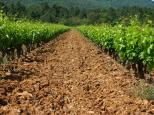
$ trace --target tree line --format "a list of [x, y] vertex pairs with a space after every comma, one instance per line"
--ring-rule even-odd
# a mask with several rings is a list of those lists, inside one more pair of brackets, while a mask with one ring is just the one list
[[96, 24], [107, 23], [114, 24], [122, 20], [126, 20], [126, 22], [131, 18], [129, 17], [137, 16], [139, 21], [142, 23], [146, 22], [149, 20], [154, 20], [154, 6], [153, 8], [143, 7], [136, 7], [138, 6], [130, 7], [109, 8], [95, 9], [81, 9], [77, 7], [73, 7], [69, 8], [63, 6], [57, 5], [56, 4], [51, 6], [46, 2], [39, 4], [33, 4], [29, 6], [26, 6], [19, 1], [15, 3], [9, 3], [2, 1], [0, 1], [0, 6], [4, 13], [11, 18], [11, 17], [20, 18], [24, 18], [32, 20], [39, 20], [45, 22], [55, 23], [59, 23], [71, 26], [84, 24], [87, 25], [92, 24]]

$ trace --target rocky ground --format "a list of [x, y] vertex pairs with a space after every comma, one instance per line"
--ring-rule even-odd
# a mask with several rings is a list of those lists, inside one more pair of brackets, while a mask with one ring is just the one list
[[133, 96], [130, 92], [130, 88], [136, 84], [136, 81], [132, 75], [119, 64], [107, 55], [105, 54], [92, 43], [89, 41], [81, 34], [75, 30], [71, 30], [61, 35], [53, 41], [50, 42], [41, 47], [36, 49], [27, 55], [19, 59], [12, 62], [12, 64], [4, 65], [0, 65], [0, 75], [2, 76], [0, 79], [0, 115], [154, 115], [154, 101], [143, 100], [138, 97]]

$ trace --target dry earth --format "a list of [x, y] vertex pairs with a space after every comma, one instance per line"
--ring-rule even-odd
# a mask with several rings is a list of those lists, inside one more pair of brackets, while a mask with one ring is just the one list
[[41, 47], [36, 49], [26, 56], [14, 61], [9, 65], [0, 65], [0, 75], [3, 76], [0, 80], [0, 115], [150, 115], [154, 114], [154, 101], [143, 100], [130, 94], [128, 89], [135, 84], [136, 80], [120, 65], [105, 54], [92, 43], [89, 41], [81, 34], [75, 30], [71, 30], [61, 35], [55, 40], [48, 43]]

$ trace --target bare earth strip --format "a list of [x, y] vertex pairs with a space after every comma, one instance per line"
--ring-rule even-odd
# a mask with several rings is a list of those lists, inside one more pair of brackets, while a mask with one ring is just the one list
[[89, 41], [82, 35], [78, 32], [74, 30], [70, 30], [57, 38], [55, 41], [52, 41], [45, 45], [33, 51], [25, 57], [22, 58], [10, 65], [6, 65], [5, 70], [2, 66], [0, 73], [3, 77], [0, 81], [0, 114], [19, 115], [134, 115], [150, 115], [154, 114], [154, 101], [150, 101], [142, 100], [138, 98], [133, 96], [129, 92], [129, 88], [136, 83], [134, 78], [124, 68], [98, 49], [94, 44]]

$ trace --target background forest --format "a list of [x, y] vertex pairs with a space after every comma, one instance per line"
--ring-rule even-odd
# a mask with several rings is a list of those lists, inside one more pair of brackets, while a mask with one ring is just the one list
[[149, 20], [154, 20], [154, 3], [150, 0], [132, 0], [134, 1], [126, 0], [80, 0], [76, 1], [72, 0], [24, 0], [1, 0], [0, 2], [0, 6], [7, 15], [8, 16], [13, 19], [16, 18], [23, 18], [31, 20], [39, 20], [44, 22], [59, 23], [64, 24], [69, 26], [80, 25], [84, 24], [85, 25], [92, 24], [96, 24], [107, 23], [114, 24], [124, 19], [127, 23], [130, 18], [130, 17], [134, 17], [136, 15], [141, 23], [146, 22]]

